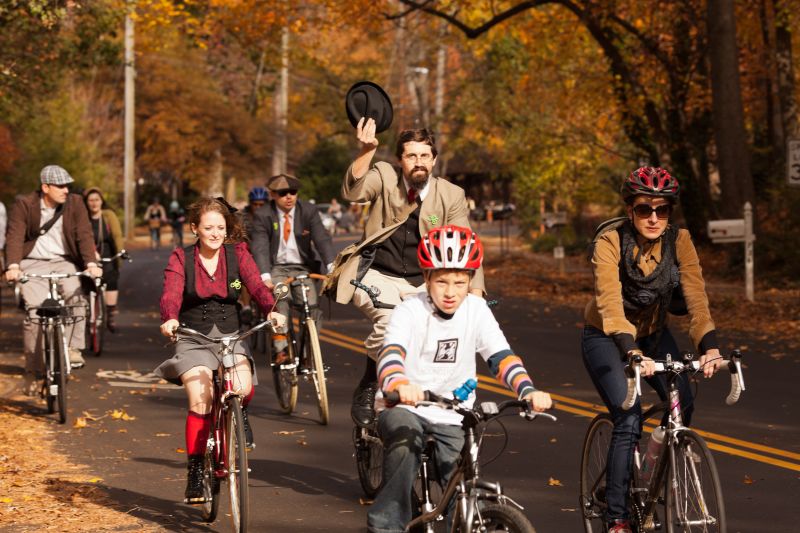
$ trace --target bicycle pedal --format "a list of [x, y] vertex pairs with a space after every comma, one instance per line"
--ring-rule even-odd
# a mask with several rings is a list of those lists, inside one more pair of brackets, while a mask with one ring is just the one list
[[183, 499], [183, 503], [191, 505], [200, 505], [211, 502], [211, 499], [203, 497], [201, 498], [195, 498], [191, 499], [185, 498]]

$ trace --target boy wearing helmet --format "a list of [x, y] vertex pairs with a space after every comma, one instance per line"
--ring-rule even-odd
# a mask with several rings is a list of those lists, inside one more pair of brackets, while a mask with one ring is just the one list
[[[436, 457], [445, 484], [456, 465], [463, 443], [460, 414], [434, 406], [415, 406], [426, 390], [452, 399], [452, 392], [470, 378], [476, 379], [476, 352], [486, 361], [492, 373], [521, 399], [529, 401], [537, 412], [551, 407], [550, 394], [535, 389], [522, 361], [511, 349], [484, 299], [469, 293], [471, 281], [483, 258], [483, 250], [478, 236], [466, 228], [451, 225], [432, 229], [420, 242], [417, 252], [427, 291], [410, 296], [395, 308], [389, 321], [377, 364], [379, 388], [382, 393], [397, 392], [401, 403], [396, 407], [383, 410], [378, 417], [379, 432], [384, 444], [384, 483], [368, 513], [368, 527], [371, 532], [401, 532], [412, 517], [411, 491], [427, 436], [433, 435], [437, 442]], [[464, 403], [472, 406], [474, 396]]]

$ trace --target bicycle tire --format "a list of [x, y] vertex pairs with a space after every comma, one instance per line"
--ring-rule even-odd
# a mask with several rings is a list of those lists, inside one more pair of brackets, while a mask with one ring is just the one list
[[531, 523], [520, 510], [511, 505], [495, 503], [482, 503], [479, 508], [479, 512], [476, 512], [473, 521], [468, 530], [463, 530], [460, 526], [460, 511], [457, 505], [456, 507], [454, 519], [454, 531], [461, 533], [471, 533], [479, 531], [490, 533], [498, 532], [517, 533], [535, 533], [535, 529]]
[[220, 485], [219, 481], [216, 477], [217, 462], [216, 461], [216, 444], [212, 444], [214, 437], [214, 432], [212, 428], [204, 458], [204, 475], [203, 486], [205, 501], [201, 507], [202, 519], [209, 524], [215, 521], [218, 513], [220, 498]]
[[273, 381], [278, 402], [281, 409], [284, 414], [291, 414], [296, 407], [298, 396], [298, 389], [297, 362], [294, 353], [291, 328], [287, 334], [288, 345], [286, 349], [292, 364], [289, 368], [284, 368], [280, 365], [272, 364]]
[[605, 516], [606, 505], [605, 498], [605, 482], [606, 464], [613, 427], [613, 422], [609, 414], [600, 414], [591, 421], [584, 440], [580, 471], [580, 491], [579, 502], [586, 533], [597, 533], [606, 531]]
[[227, 477], [231, 508], [231, 517], [233, 529], [236, 533], [245, 533], [248, 528], [249, 499], [248, 476], [248, 463], [245, 442], [244, 425], [239, 397], [234, 396], [229, 399], [225, 413], [226, 419], [226, 455]]
[[55, 329], [54, 339], [55, 349], [55, 355], [54, 380], [57, 386], [58, 419], [59, 423], [64, 424], [67, 418], [67, 379], [68, 375], [65, 366], [68, 362], [68, 355], [63, 351], [66, 349], [62, 330], [63, 325], [59, 324]]
[[312, 379], [315, 389], [319, 411], [321, 425], [327, 425], [329, 421], [329, 407], [325, 372], [316, 324], [313, 319], [308, 319], [306, 323], [306, 329], [309, 343], [305, 344], [306, 349], [311, 350], [311, 357], [306, 359], [311, 362], [312, 372]]
[[358, 427], [354, 427], [354, 441], [356, 449], [356, 458], [358, 475], [361, 486], [366, 497], [371, 499], [375, 498], [381, 486], [383, 479], [383, 444], [373, 429], [365, 430], [369, 433], [366, 440], [360, 436], [361, 429]]
[[52, 324], [44, 327], [44, 332], [42, 336], [43, 348], [43, 352], [45, 363], [44, 381], [43, 382], [44, 389], [43, 389], [47, 407], [47, 413], [51, 414], [55, 413], [56, 407], [56, 395], [51, 394], [53, 385], [55, 385], [55, 363], [57, 355], [51, 352], [55, 349], [54, 334], [54, 329]]
[[[688, 429], [680, 431], [676, 443], [670, 446], [670, 466], [666, 498], [666, 520], [668, 533], [687, 532], [726, 532], [726, 520], [724, 502], [718, 472], [712, 455], [703, 438], [693, 431]], [[685, 522], [707, 522], [709, 516], [715, 519], [715, 524], [688, 524]], [[709, 511], [706, 516], [704, 509]]]
[[98, 357], [103, 353], [106, 325], [107, 311], [107, 307], [104, 295], [102, 289], [96, 293], [96, 316], [94, 322], [95, 333], [92, 345], [94, 356]]

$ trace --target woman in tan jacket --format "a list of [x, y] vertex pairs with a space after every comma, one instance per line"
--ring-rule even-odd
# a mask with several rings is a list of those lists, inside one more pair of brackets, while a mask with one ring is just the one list
[[[689, 313], [689, 333], [693, 343], [702, 353], [699, 361], [706, 377], [711, 377], [722, 363], [698, 257], [689, 232], [668, 222], [678, 198], [679, 184], [665, 169], [644, 166], [632, 172], [622, 186], [622, 196], [626, 204], [627, 220], [607, 226], [607, 230], [596, 237], [592, 258], [595, 292], [585, 311], [585, 326], [582, 338], [583, 361], [614, 422], [607, 463], [606, 482], [607, 520], [610, 533], [632, 533], [626, 503], [634, 444], [641, 437], [640, 400], [628, 411], [621, 409], [627, 388], [623, 369], [629, 358], [634, 354], [643, 355], [642, 374], [663, 400], [668, 399], [664, 376], [654, 376], [654, 359], [664, 359], [667, 354], [678, 355], [678, 347], [665, 322], [667, 312]], [[685, 423], [689, 425], [693, 408], [693, 396], [685, 375], [678, 380]], [[686, 306], [680, 311], [675, 308], [682, 294]]]

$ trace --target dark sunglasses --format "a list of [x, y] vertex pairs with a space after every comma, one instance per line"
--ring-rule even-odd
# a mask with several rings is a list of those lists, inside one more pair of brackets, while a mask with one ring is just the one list
[[659, 205], [655, 208], [647, 204], [640, 204], [633, 207], [633, 211], [637, 217], [645, 219], [651, 217], [653, 212], [655, 212], [658, 219], [668, 219], [673, 211], [672, 205], [668, 204]]
[[297, 195], [297, 189], [288, 189], [284, 190], [276, 191], [276, 195], [277, 194], [281, 197], [283, 197], [290, 194], [291, 195]]

